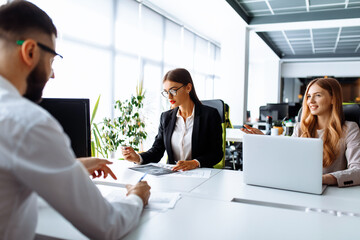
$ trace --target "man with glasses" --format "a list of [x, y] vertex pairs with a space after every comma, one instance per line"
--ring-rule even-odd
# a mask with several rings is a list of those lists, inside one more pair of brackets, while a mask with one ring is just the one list
[[[111, 204], [102, 197], [99, 191], [89, 178], [88, 171], [80, 162], [76, 160], [68, 138], [57, 121], [44, 110], [34, 103], [41, 100], [43, 90], [49, 78], [53, 78], [52, 62], [55, 56], [63, 57], [54, 50], [57, 31], [48, 15], [36, 6], [26, 1], [14, 1], [0, 7], [0, 239], [34, 239], [37, 217], [37, 195], [41, 196], [53, 207], [83, 233], [93, 239], [119, 239], [127, 233], [137, 225], [144, 205], [146, 205], [150, 194], [149, 187], [146, 182], [141, 182], [133, 186], [128, 186], [128, 197]], [[101, 168], [105, 175], [110, 172], [105, 168]]]

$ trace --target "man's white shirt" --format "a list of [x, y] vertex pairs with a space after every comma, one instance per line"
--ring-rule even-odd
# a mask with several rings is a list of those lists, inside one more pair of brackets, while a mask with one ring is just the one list
[[135, 195], [131, 195], [120, 201], [111, 204], [104, 199], [97, 188], [90, 179], [87, 171], [80, 162], [76, 160], [68, 138], [59, 124], [54, 118], [39, 106], [22, 97], [14, 86], [0, 75], [0, 239], [34, 239], [37, 220], [37, 194], [43, 198], [55, 209], [84, 234], [93, 239], [119, 239], [136, 226], [139, 220], [143, 207], [142, 199]]

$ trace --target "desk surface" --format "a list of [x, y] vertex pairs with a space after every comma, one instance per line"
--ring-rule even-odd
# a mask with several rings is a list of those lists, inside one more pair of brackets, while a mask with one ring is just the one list
[[341, 188], [330, 186], [326, 189], [322, 195], [310, 194], [276, 189], [256, 186], [246, 185], [243, 181], [243, 172], [239, 171], [223, 170], [203, 184], [190, 192], [197, 196], [203, 196], [224, 201], [230, 201], [234, 198], [238, 198], [251, 200], [294, 205], [299, 206], [329, 210], [335, 210], [339, 211], [360, 213], [360, 186], [345, 188]]
[[240, 129], [226, 128], [226, 141], [241, 142], [242, 142], [243, 135], [246, 133], [243, 133]]
[[[203, 183], [209, 179], [205, 178], [181, 177], [177, 177], [171, 174], [158, 176], [147, 174], [144, 180], [147, 181], [153, 191], [174, 192], [189, 192], [196, 188]], [[127, 161], [118, 160], [113, 162], [111, 168], [117, 177], [119, 179], [115, 180], [109, 177], [106, 179], [101, 179], [102, 181], [114, 183], [136, 184], [141, 177], [142, 177], [144, 173], [128, 169], [137, 165]], [[222, 171], [219, 169], [211, 169], [211, 177], [215, 175]]]
[[242, 204], [224, 201], [219, 201], [188, 196], [184, 196], [174, 209], [155, 216], [149, 221], [141, 225], [136, 229], [124, 238], [125, 240], [144, 239], [170, 239], [174, 240], [193, 239], [205, 239], [209, 240], [224, 239], [228, 240], [251, 239], [342, 239], [346, 236], [352, 239], [359, 239], [360, 232], [356, 230], [356, 226], [360, 223], [360, 219], [334, 217], [325, 214], [311, 213], [305, 213], [296, 211]]
[[[173, 209], [163, 212], [144, 211], [139, 226], [126, 236], [125, 240], [138, 239], [236, 239], [242, 238], [247, 239], [342, 239], [345, 235], [351, 239], [360, 239], [360, 232], [356, 230], [360, 223], [360, 216], [336, 216], [321, 212], [306, 212], [244, 203], [230, 202], [234, 197], [243, 199], [295, 205], [323, 209], [360, 213], [360, 187], [343, 188], [328, 187], [322, 196], [246, 185], [242, 181], [242, 172], [237, 171], [212, 169], [211, 177], [207, 179], [201, 178], [188, 178], [164, 176], [160, 177], [150, 176], [146, 179], [155, 191], [178, 191], [182, 193], [182, 197]], [[39, 210], [39, 218], [37, 230], [37, 234], [65, 239], [88, 239], [79, 232], [66, 220], [50, 207], [43, 206]], [[115, 170], [120, 182], [136, 182], [141, 174], [125, 168], [132, 165], [122, 164], [116, 164]]]

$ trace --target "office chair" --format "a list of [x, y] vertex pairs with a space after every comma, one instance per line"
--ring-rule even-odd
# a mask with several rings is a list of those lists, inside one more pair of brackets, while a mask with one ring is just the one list
[[346, 122], [347, 121], [352, 121], [357, 123], [360, 128], [360, 104], [353, 103], [355, 104], [349, 104], [343, 105], [343, 110]]
[[221, 120], [222, 134], [223, 142], [222, 140], [223, 150], [223, 157], [221, 161], [212, 167], [221, 169], [224, 168], [225, 164], [225, 155], [226, 137], [225, 116], [225, 106], [223, 101], [219, 99], [215, 99], [213, 100], [205, 100], [201, 101], [202, 103], [203, 104], [207, 106], [212, 107], [218, 110]]
[[[225, 150], [225, 168], [233, 168], [231, 169], [236, 170], [238, 169], [242, 170], [242, 143], [240, 142], [227, 141], [226, 143]], [[231, 128], [235, 128], [234, 127], [231, 123], [230, 118], [230, 110], [229, 105], [225, 103], [225, 129]]]
[[[348, 104], [344, 104], [343, 102], [343, 108], [344, 116], [346, 121], [352, 121], [357, 123], [360, 128], [360, 104], [352, 103]], [[302, 109], [301, 107], [298, 113], [298, 121], [299, 123], [301, 119]]]

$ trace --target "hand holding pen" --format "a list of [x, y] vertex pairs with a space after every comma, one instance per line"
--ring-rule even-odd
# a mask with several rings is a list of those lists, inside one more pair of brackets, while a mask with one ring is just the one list
[[139, 180], [138, 183], [142, 181], [145, 177], [147, 175], [147, 171]]
[[136, 185], [127, 185], [126, 187], [128, 191], [127, 195], [132, 194], [134, 194], [140, 197], [143, 201], [144, 206], [146, 206], [148, 204], [148, 200], [150, 196], [150, 190], [152, 188], [148, 185], [146, 181], [142, 181], [145, 177], [147, 175], [147, 171], [139, 180]]

